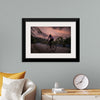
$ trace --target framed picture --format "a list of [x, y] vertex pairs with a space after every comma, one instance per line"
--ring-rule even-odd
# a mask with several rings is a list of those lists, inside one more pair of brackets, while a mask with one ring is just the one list
[[80, 26], [80, 22], [79, 18], [23, 18], [22, 21], [22, 61], [25, 62], [79, 62], [80, 60], [80, 55], [79, 44], [80, 46], [79, 36]]

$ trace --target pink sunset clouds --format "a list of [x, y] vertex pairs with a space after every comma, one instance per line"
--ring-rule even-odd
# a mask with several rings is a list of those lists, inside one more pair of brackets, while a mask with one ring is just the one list
[[64, 39], [71, 36], [71, 27], [32, 27], [31, 33], [32, 31], [32, 36], [39, 37], [39, 38], [43, 38], [47, 39], [50, 33], [54, 38], [55, 39], [59, 37], [63, 37]]

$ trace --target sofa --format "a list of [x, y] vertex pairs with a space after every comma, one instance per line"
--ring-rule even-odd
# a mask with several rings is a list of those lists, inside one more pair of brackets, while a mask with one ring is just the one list
[[31, 80], [24, 78], [26, 72], [14, 73], [6, 73], [0, 72], [0, 100], [35, 100], [36, 94], [36, 86]]
[[31, 80], [27, 79], [26, 78], [25, 82], [22, 94], [21, 99], [22, 100], [35, 100], [36, 94], [36, 86]]
[[[4, 96], [0, 96], [0, 100], [35, 100], [36, 94], [36, 86], [31, 80], [27, 79], [25, 79], [25, 81], [22, 94], [21, 93], [20, 99], [17, 98], [13, 99], [5, 98]], [[12, 96], [14, 96], [13, 93]], [[12, 87], [13, 89], [13, 86]], [[10, 92], [10, 91], [9, 90], [9, 92]], [[7, 97], [7, 96], [6, 95], [6, 97]]]

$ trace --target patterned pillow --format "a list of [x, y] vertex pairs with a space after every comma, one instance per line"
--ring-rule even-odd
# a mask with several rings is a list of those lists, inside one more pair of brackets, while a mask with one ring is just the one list
[[9, 100], [20, 100], [21, 99], [21, 95], [25, 81], [25, 79], [11, 79], [4, 77], [3, 78], [3, 84], [1, 94], [2, 94], [1, 97], [6, 99]]

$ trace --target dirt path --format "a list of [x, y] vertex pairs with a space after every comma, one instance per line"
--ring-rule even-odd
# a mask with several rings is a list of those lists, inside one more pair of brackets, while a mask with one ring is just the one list
[[49, 45], [38, 43], [34, 44], [32, 44], [31, 47], [31, 52], [33, 53], [68, 53], [69, 51], [69, 49], [65, 47], [56, 47], [55, 51], [54, 49], [53, 52], [52, 51], [48, 46]]

